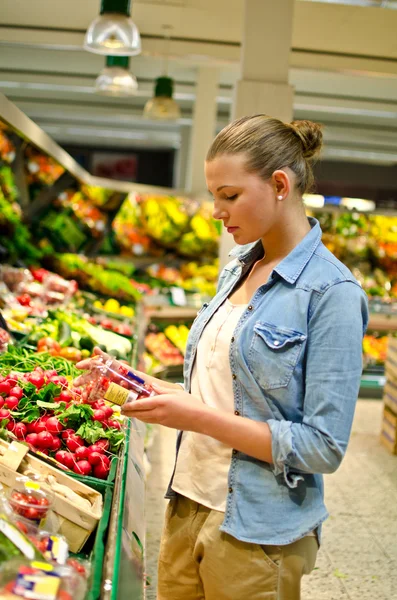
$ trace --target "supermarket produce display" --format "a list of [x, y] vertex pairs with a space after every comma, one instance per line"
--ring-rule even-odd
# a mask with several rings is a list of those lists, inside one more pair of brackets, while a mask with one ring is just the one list
[[[199, 307], [215, 295], [218, 272], [219, 223], [212, 219], [210, 203], [200, 204], [177, 192], [93, 178], [51, 141], [45, 140], [33, 123], [0, 95], [0, 216], [0, 309], [8, 328], [0, 330], [0, 595], [18, 598], [32, 581], [51, 587], [52, 598], [96, 599], [143, 598], [145, 578], [144, 482], [145, 478], [144, 446], [150, 430], [120, 416], [121, 403], [152, 392], [134, 373], [133, 368], [180, 382], [188, 332]], [[397, 216], [329, 210], [315, 213], [322, 226], [324, 243], [338, 258], [348, 265], [369, 295], [372, 313], [369, 330], [363, 342], [364, 369], [363, 384], [383, 386], [388, 335], [397, 329]], [[96, 357], [96, 366], [75, 386], [73, 382], [81, 373], [75, 364], [93, 355], [96, 347], [107, 354], [105, 361]]]

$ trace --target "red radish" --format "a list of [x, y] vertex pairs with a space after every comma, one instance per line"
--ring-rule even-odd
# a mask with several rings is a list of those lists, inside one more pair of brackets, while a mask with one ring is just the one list
[[4, 402], [4, 400], [2, 396], [0, 396], [0, 409], [3, 408]]
[[10, 389], [10, 391], [9, 395], [18, 398], [19, 400], [22, 398], [23, 394], [23, 389], [18, 386], [14, 386], [14, 387]]
[[5, 419], [9, 419], [11, 415], [9, 410], [4, 408], [1, 408], [0, 411], [0, 420]]
[[103, 409], [105, 405], [105, 404], [104, 400], [98, 400], [94, 402], [91, 405], [94, 410], [99, 409]]
[[101, 464], [104, 457], [104, 455], [99, 452], [95, 451], [88, 453], [88, 460], [91, 465], [95, 466]]
[[38, 434], [42, 432], [46, 432], [46, 424], [40, 418], [40, 420], [36, 422], [34, 428], [33, 432]]
[[40, 373], [36, 373], [35, 372], [31, 373], [28, 379], [30, 383], [32, 383], [36, 388], [40, 389], [44, 384], [45, 383], [44, 378]]
[[23, 423], [18, 423], [15, 425], [14, 432], [15, 434], [18, 439], [25, 439], [27, 432], [27, 428], [25, 424]]
[[75, 452], [78, 447], [83, 446], [84, 446], [84, 442], [82, 438], [81, 437], [74, 434], [68, 437], [66, 441], [66, 445], [70, 451]]
[[37, 440], [37, 446], [41, 448], [51, 448], [53, 443], [53, 437], [50, 432], [45, 431], [41, 431], [38, 435]]
[[4, 382], [0, 383], [0, 394], [3, 394], [8, 395], [11, 389], [11, 385], [9, 381], [2, 381]]
[[50, 448], [50, 449], [52, 452], [56, 452], [61, 449], [62, 444], [61, 440], [59, 437], [53, 436], [53, 442], [51, 447]]
[[76, 460], [80, 461], [81, 460], [85, 460], [87, 459], [89, 454], [88, 449], [86, 446], [80, 446], [75, 450], [75, 454]]
[[83, 475], [88, 475], [90, 474], [92, 469], [90, 463], [86, 460], [82, 460], [78, 462], [77, 462], [74, 467], [73, 469], [75, 473]]
[[54, 434], [60, 433], [63, 429], [63, 425], [60, 422], [56, 417], [50, 417], [46, 422], [47, 431]]
[[96, 409], [98, 410], [94, 410], [93, 419], [94, 420], [101, 422], [102, 422], [106, 419], [105, 412], [101, 409]]
[[64, 391], [61, 391], [60, 396], [59, 394], [60, 401], [68, 403], [72, 401], [73, 399], [73, 397], [70, 391], [66, 390], [62, 390]]
[[98, 452], [101, 454], [105, 453], [104, 452], [104, 450], [101, 445], [99, 445], [96, 443], [88, 447], [89, 454], [90, 453], [94, 452]]
[[94, 467], [94, 476], [100, 479], [107, 479], [109, 472], [109, 468], [102, 464], [99, 464]]
[[116, 428], [114, 429], [120, 430], [122, 427], [121, 423], [119, 421], [115, 420], [109, 420], [108, 423], [109, 427]]
[[95, 445], [100, 447], [104, 450], [102, 451], [107, 451], [109, 448], [109, 441], [106, 439], [99, 439], [95, 444]]
[[0, 383], [4, 382], [6, 379], [5, 377], [1, 376], [0, 377]]
[[15, 427], [16, 424], [14, 420], [12, 420], [8, 422], [6, 426], [7, 430], [11, 431], [12, 432], [14, 431]]
[[37, 421], [33, 421], [33, 422], [27, 424], [27, 430], [29, 434], [33, 433], [36, 434], [36, 427]]
[[107, 406], [105, 405], [102, 409], [105, 414], [107, 420], [113, 417], [114, 412], [112, 408], [113, 407]]
[[70, 429], [66, 429], [61, 432], [61, 438], [64, 439], [68, 439], [70, 436], [75, 434], [75, 432], [74, 430], [69, 428]]
[[15, 386], [18, 382], [19, 375], [17, 373], [11, 372], [7, 375], [6, 379], [11, 386], [11, 387]]
[[19, 401], [19, 400], [17, 397], [9, 395], [5, 400], [5, 403], [6, 407], [10, 410], [14, 410], [18, 407]]
[[43, 415], [40, 419], [40, 420], [42, 423], [46, 423], [51, 417], [51, 415], [47, 414], [49, 415]]
[[49, 450], [46, 448], [39, 448], [36, 450], [48, 456], [49, 454]]
[[26, 435], [26, 442], [31, 445], [33, 446], [37, 446], [38, 444], [37, 445], [38, 434], [34, 433], [28, 433], [28, 435]]
[[73, 454], [70, 452], [63, 450], [59, 450], [55, 455], [55, 459], [59, 462], [65, 466], [70, 469], [74, 469], [73, 468], [76, 462]]
[[68, 381], [66, 377], [62, 376], [55, 375], [50, 378], [50, 382], [51, 382], [62, 387], [67, 387], [68, 385]]

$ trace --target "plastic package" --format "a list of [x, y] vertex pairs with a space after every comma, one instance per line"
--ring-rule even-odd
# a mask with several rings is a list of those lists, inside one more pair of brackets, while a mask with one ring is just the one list
[[34, 600], [83, 600], [87, 590], [87, 584], [85, 578], [74, 570], [71, 566], [55, 566], [45, 561], [31, 561], [15, 558], [3, 564], [0, 570], [0, 598], [27, 598]]
[[38, 483], [25, 478], [21, 478], [15, 482], [15, 486], [11, 489], [9, 497], [9, 503], [15, 515], [17, 515], [28, 521], [32, 522], [38, 526], [44, 521], [52, 505], [54, 497], [53, 493], [48, 490], [44, 490], [42, 486]]
[[145, 381], [138, 376], [125, 365], [113, 359], [108, 360], [100, 358], [95, 361], [89, 372], [84, 375], [85, 390], [88, 402], [92, 403], [98, 400], [103, 399], [107, 400], [112, 403], [121, 406], [128, 402], [152, 396], [154, 392], [150, 385], [146, 384]]

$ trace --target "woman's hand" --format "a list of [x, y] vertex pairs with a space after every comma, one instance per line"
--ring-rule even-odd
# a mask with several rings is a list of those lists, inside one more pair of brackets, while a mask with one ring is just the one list
[[121, 408], [121, 413], [128, 417], [133, 417], [147, 423], [154, 423], [158, 424], [179, 430], [190, 431], [196, 431], [201, 417], [210, 410], [201, 400], [183, 390], [180, 386], [176, 386], [171, 390], [163, 385], [161, 387], [155, 384], [153, 387], [157, 395], [146, 399], [133, 401], [126, 404]]

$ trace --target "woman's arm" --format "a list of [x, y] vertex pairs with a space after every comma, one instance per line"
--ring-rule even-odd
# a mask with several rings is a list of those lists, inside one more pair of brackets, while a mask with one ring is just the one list
[[177, 390], [170, 390], [163, 387], [155, 386], [158, 395], [147, 399], [136, 401], [126, 404], [122, 408], [122, 413], [129, 417], [133, 417], [148, 423], [155, 423], [180, 430], [191, 431], [210, 436], [231, 447], [257, 459], [267, 462], [272, 463], [271, 436], [269, 426], [265, 423], [234, 415], [209, 407], [190, 394], [183, 391], [179, 386]]

